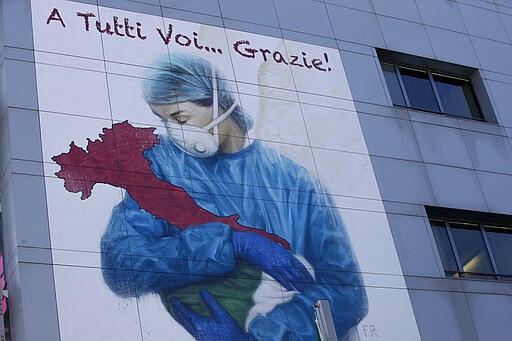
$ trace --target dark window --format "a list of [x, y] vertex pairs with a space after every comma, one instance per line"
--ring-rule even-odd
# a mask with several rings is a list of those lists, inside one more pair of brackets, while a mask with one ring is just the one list
[[402, 106], [406, 106], [405, 98], [404, 98], [398, 76], [397, 77], [397, 72], [394, 65], [382, 63], [382, 68], [391, 97], [394, 104]]
[[444, 221], [430, 221], [433, 233], [438, 249], [445, 272], [447, 276], [452, 277], [457, 277], [459, 273], [459, 269], [457, 265], [456, 259], [451, 244], [449, 236], [446, 230]]
[[387, 50], [377, 49], [377, 53], [389, 91], [393, 105], [406, 107], [420, 110], [479, 120], [484, 120], [480, 106], [470, 80], [475, 80], [475, 88], [479, 89], [478, 96], [482, 101], [483, 107], [488, 111], [489, 102], [481, 83], [479, 75], [476, 69], [460, 65], [442, 62], [434, 60]]
[[431, 72], [430, 70], [418, 69], [411, 67], [393, 64], [381, 63], [388, 88], [394, 105], [408, 107], [432, 112], [441, 113], [479, 120], [483, 120], [479, 106], [469, 80], [452, 76]]
[[444, 112], [455, 115], [469, 118], [482, 119], [482, 116], [480, 112], [479, 107], [469, 81], [467, 80], [447, 76], [443, 75], [433, 74], [433, 78]]
[[[427, 208], [433, 234], [445, 272], [447, 277], [486, 278], [512, 280], [512, 217], [508, 216], [466, 211], [435, 208]], [[448, 212], [469, 212], [469, 214], [458, 214], [442, 218], [438, 213], [439, 209]], [[504, 225], [492, 225], [487, 222], [498, 220]], [[459, 219], [464, 215], [466, 219]], [[507, 221], [502, 221], [505, 216]]]
[[493, 226], [484, 226], [486, 231], [490, 246], [493, 252], [496, 261], [496, 265], [500, 272], [501, 273], [512, 278], [512, 229], [508, 228]]
[[408, 68], [398, 67], [399, 73], [403, 81], [405, 93], [408, 99], [410, 107], [426, 110], [438, 112], [440, 111], [440, 107], [436, 98], [429, 73], [425, 71], [416, 70]]
[[466, 277], [474, 277], [485, 276], [489, 274], [494, 274], [494, 270], [485, 244], [483, 232], [479, 225], [471, 224], [466, 224], [454, 222], [449, 222], [449, 226], [451, 230], [460, 262], [461, 267]]

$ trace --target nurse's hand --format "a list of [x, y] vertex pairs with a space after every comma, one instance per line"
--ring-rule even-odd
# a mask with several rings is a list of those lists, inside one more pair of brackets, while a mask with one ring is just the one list
[[281, 244], [274, 242], [258, 234], [251, 232], [244, 232], [232, 231], [232, 240], [236, 257], [258, 267], [278, 281], [284, 287], [288, 290], [295, 290], [302, 292], [308, 284], [314, 282], [314, 280], [303, 264], [289, 251], [284, 248]]
[[230, 315], [223, 308], [208, 291], [202, 289], [201, 295], [211, 314], [212, 318], [204, 317], [194, 312], [186, 307], [175, 297], [171, 298], [171, 302], [178, 321], [192, 336], [201, 341], [206, 340], [233, 340], [248, 341], [252, 339], [249, 334], [244, 332]]

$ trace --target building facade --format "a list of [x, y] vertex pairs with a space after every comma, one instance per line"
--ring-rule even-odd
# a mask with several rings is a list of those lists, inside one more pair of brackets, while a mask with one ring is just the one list
[[[505, 0], [271, 0], [249, 1], [217, 0], [4, 0], [0, 2], [0, 182], [4, 272], [8, 294], [3, 309], [9, 340], [72, 340], [317, 339], [324, 330], [342, 340], [510, 340], [507, 323], [512, 313], [512, 118], [512, 3]], [[314, 307], [320, 301], [328, 302], [334, 328], [324, 325]]]

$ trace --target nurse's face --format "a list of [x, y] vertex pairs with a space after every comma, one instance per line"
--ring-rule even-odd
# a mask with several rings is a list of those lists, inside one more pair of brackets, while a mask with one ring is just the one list
[[[151, 110], [158, 116], [164, 120], [182, 125], [188, 125], [202, 128], [208, 125], [213, 120], [212, 106], [202, 106], [192, 102], [181, 102], [173, 104], [150, 105]], [[233, 153], [239, 151], [244, 147], [246, 139], [245, 134], [231, 116], [219, 123], [218, 128], [219, 147], [222, 152], [227, 153]], [[219, 115], [221, 115], [226, 111], [221, 107], [219, 107]], [[213, 134], [214, 127], [209, 132]]]
[[179, 102], [181, 103], [170, 104], [154, 105], [150, 104], [151, 110], [158, 116], [164, 120], [179, 124], [196, 126], [201, 128], [212, 122], [212, 106], [201, 106], [192, 102]]

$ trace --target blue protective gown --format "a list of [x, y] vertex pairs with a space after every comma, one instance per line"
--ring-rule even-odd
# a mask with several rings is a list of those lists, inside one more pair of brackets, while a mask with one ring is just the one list
[[[304, 168], [259, 142], [253, 144], [239, 152], [231, 154], [220, 154], [206, 158], [195, 158], [184, 153], [165, 137], [161, 137], [161, 143], [145, 153], [145, 157], [152, 162], [151, 169], [159, 178], [185, 189], [200, 206], [219, 216], [239, 214], [241, 224], [274, 233], [290, 242], [292, 253], [304, 257], [314, 268], [316, 282], [303, 292], [295, 295], [290, 302], [277, 305], [270, 313], [257, 315], [249, 325], [248, 331], [254, 338], [262, 340], [316, 340], [317, 336], [313, 305], [319, 299], [329, 299], [338, 336], [342, 337], [364, 317], [367, 311], [367, 300], [360, 273], [344, 228], [329, 196], [325, 194]], [[231, 274], [237, 264], [231, 241], [231, 228], [225, 224], [213, 223], [187, 228], [183, 231], [141, 209], [130, 196], [126, 195], [125, 199], [115, 207], [110, 222], [101, 242], [103, 272], [106, 283], [117, 294], [124, 297], [155, 293]], [[173, 205], [171, 201], [161, 205]]]

